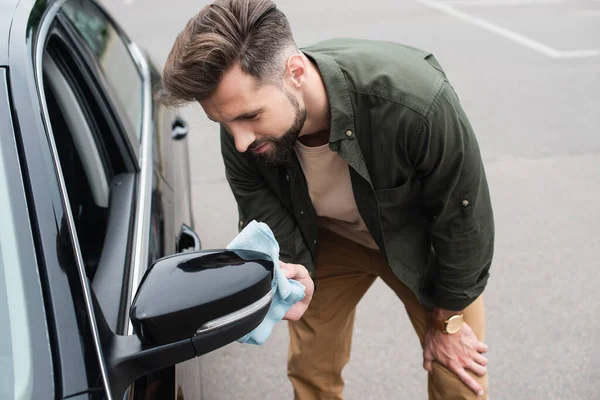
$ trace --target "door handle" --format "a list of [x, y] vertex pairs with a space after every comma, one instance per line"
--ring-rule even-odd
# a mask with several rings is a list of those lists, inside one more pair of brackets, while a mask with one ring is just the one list
[[201, 241], [197, 233], [186, 224], [182, 224], [181, 230], [179, 236], [177, 240], [177, 252], [190, 251], [197, 251], [201, 250]]
[[179, 117], [176, 117], [172, 124], [172, 139], [178, 141], [183, 139], [186, 138], [189, 130], [187, 122], [183, 119]]

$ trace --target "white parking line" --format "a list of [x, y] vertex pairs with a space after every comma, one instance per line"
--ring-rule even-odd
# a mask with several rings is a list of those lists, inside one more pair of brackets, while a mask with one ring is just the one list
[[497, 34], [521, 45], [527, 47], [552, 58], [576, 58], [596, 56], [600, 55], [600, 51], [596, 49], [569, 51], [561, 51], [539, 42], [477, 17], [469, 15], [452, 7], [447, 4], [432, 0], [414, 0], [417, 2], [444, 13], [453, 17]]
[[566, 0], [451, 0], [443, 3], [444, 4], [456, 7], [499, 7], [508, 6], [512, 7], [516, 6], [539, 5], [543, 5], [564, 3]]

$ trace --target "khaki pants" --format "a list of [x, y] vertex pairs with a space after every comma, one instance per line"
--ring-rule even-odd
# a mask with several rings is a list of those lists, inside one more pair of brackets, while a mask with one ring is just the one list
[[[416, 297], [393, 273], [387, 264], [384, 256], [378, 251], [368, 249], [326, 230], [320, 229], [320, 248], [317, 261], [316, 280], [317, 289], [309, 307], [300, 321], [294, 322], [289, 321], [290, 343], [288, 359], [288, 377], [292, 383], [296, 400], [332, 400], [343, 399], [342, 393], [344, 385], [342, 370], [349, 360], [356, 305], [378, 276], [393, 290], [403, 303], [422, 345], [428, 325], [428, 310], [418, 302]], [[472, 373], [486, 391], [486, 396], [478, 397], [452, 373], [440, 364], [434, 361], [433, 372], [428, 379], [429, 399], [487, 399], [487, 376], [479, 377]], [[485, 326], [483, 301], [481, 297], [465, 310], [464, 317], [480, 340], [484, 341]], [[392, 342], [389, 350], [394, 351]]]

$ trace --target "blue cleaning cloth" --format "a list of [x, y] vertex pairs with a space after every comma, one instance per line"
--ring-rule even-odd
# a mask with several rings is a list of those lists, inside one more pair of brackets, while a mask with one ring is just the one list
[[303, 299], [305, 295], [305, 286], [294, 280], [286, 278], [279, 265], [279, 253], [280, 249], [272, 231], [265, 223], [255, 221], [251, 221], [233, 240], [227, 247], [227, 249], [252, 250], [259, 251], [269, 255], [274, 263], [274, 276], [272, 282], [273, 299], [267, 314], [261, 324], [252, 331], [243, 337], [237, 340], [238, 342], [258, 345], [262, 345], [270, 335], [276, 323], [281, 320], [289, 309], [295, 304]]

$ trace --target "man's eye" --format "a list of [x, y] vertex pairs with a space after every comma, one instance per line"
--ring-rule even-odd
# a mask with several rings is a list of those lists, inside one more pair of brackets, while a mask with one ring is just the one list
[[259, 114], [252, 114], [254, 115], [250, 115], [244, 116], [245, 121], [246, 120], [253, 120], [257, 119], [258, 115]]

